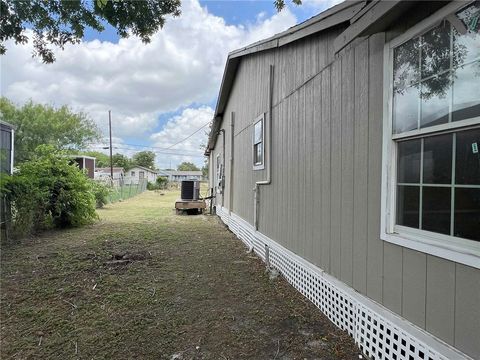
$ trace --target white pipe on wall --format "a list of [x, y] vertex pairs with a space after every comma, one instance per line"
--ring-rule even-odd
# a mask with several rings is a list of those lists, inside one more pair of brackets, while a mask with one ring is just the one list
[[231, 214], [233, 207], [233, 179], [234, 147], [234, 130], [235, 114], [233, 111], [231, 114], [230, 133], [231, 133], [230, 140], [231, 138], [230, 148], [230, 167], [229, 184], [229, 214]]
[[267, 123], [268, 129], [268, 144], [267, 142], [268, 148], [267, 156], [268, 154], [267, 174], [266, 179], [261, 181], [257, 181], [255, 185], [254, 192], [254, 226], [255, 230], [258, 230], [258, 206], [260, 201], [259, 194], [259, 187], [262, 185], [267, 185], [271, 184], [272, 152], [272, 113], [273, 105], [274, 69], [274, 65], [269, 65], [269, 94], [268, 125]]

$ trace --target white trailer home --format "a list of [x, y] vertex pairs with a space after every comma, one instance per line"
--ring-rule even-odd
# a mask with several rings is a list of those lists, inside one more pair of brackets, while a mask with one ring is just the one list
[[135, 166], [127, 171], [125, 182], [129, 184], [138, 184], [145, 181], [149, 182], [154, 183], [156, 182], [158, 175], [158, 171], [154, 170], [141, 166]]
[[214, 190], [216, 211], [229, 228], [271, 266], [276, 267], [288, 281], [314, 303], [338, 326], [348, 332], [370, 359], [445, 359], [480, 358], [480, 1], [355, 1], [342, 3], [282, 33], [233, 52], [228, 57], [206, 152], [210, 162], [210, 187]]

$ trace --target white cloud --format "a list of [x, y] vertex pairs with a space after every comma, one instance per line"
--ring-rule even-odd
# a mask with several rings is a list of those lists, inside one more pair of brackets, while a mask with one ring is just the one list
[[[154, 143], [156, 147], [163, 148], [171, 147], [171, 149], [182, 154], [188, 154], [194, 152], [198, 154], [203, 154], [201, 147], [207, 143], [207, 137], [208, 125], [212, 119], [214, 111], [211, 107], [203, 106], [198, 108], [188, 108], [183, 110], [181, 114], [170, 119], [161, 131], [151, 135], [151, 139]], [[179, 163], [185, 161], [193, 162], [199, 166], [203, 165], [203, 159], [195, 156], [168, 156], [162, 153], [157, 153], [157, 165], [161, 168], [175, 167]], [[188, 137], [189, 138], [174, 147], [171, 146]], [[192, 133], [196, 133], [193, 136], [189, 137]], [[172, 162], [170, 165], [170, 159]]]
[[[164, 28], [153, 37], [151, 43], [145, 45], [136, 37], [121, 40], [117, 43], [103, 42], [96, 40], [66, 47], [64, 51], [56, 50], [56, 63], [49, 65], [42, 64], [39, 59], [31, 57], [32, 44], [16, 45], [7, 42], [8, 53], [1, 58], [1, 94], [20, 104], [30, 99], [36, 102], [64, 105], [89, 113], [106, 133], [108, 121], [107, 109], [112, 110], [115, 135], [120, 137], [135, 136], [147, 136], [156, 125], [160, 114], [197, 103], [209, 103], [216, 97], [219, 87], [227, 53], [232, 50], [277, 33], [295, 24], [297, 20], [288, 9], [269, 18], [260, 15], [254, 24], [243, 26], [227, 25], [222, 18], [212, 15], [195, 0], [183, 1], [181, 17], [168, 20]], [[176, 130], [167, 126], [169, 132]]]

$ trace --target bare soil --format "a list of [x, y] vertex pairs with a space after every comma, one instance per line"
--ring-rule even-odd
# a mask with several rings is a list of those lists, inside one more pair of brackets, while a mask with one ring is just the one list
[[1, 331], [0, 354], [2, 359], [295, 359], [358, 359], [359, 352], [350, 337], [332, 325], [325, 316], [281, 277], [271, 278], [259, 258], [248, 253], [242, 243], [213, 215], [175, 216], [172, 208], [179, 192], [166, 191], [164, 195], [154, 192], [147, 192], [121, 203], [110, 205], [99, 211], [101, 220], [93, 226], [52, 232], [14, 244], [3, 245], [1, 255]]

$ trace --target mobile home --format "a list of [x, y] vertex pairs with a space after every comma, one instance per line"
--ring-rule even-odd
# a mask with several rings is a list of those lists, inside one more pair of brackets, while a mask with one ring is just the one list
[[210, 186], [213, 190], [216, 212], [236, 235], [270, 266], [277, 268], [288, 281], [310, 300], [338, 326], [350, 334], [364, 353], [372, 359], [445, 359], [480, 358], [480, 1], [355, 1], [342, 3], [282, 33], [233, 52], [228, 56], [206, 152], [209, 158]]

